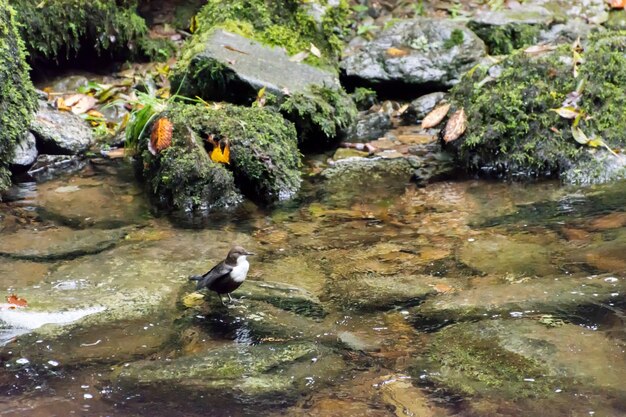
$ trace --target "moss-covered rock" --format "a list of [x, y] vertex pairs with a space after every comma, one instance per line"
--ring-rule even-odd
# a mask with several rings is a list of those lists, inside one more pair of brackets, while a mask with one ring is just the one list
[[28, 67], [25, 61], [24, 46], [18, 34], [18, 26], [14, 11], [5, 0], [0, 0], [0, 192], [10, 186], [10, 176], [8, 170], [8, 163], [12, 160], [15, 148], [22, 139], [27, 130], [33, 114], [37, 106], [34, 89], [28, 75]]
[[[462, 166], [469, 170], [475, 170], [510, 177], [561, 176], [584, 183], [605, 181], [603, 158], [592, 158], [592, 152], [608, 152], [600, 148], [594, 149], [577, 143], [571, 132], [572, 121], [561, 117], [552, 110], [572, 102], [590, 117], [581, 119], [579, 126], [587, 136], [600, 138], [609, 146], [616, 149], [626, 146], [624, 109], [626, 105], [626, 94], [622, 86], [626, 80], [626, 32], [607, 32], [595, 35], [584, 45], [583, 62], [578, 68], [579, 76], [575, 78], [571, 47], [567, 45], [539, 55], [530, 55], [520, 51], [494, 66], [477, 68], [466, 75], [461, 83], [452, 90], [451, 97], [453, 109], [463, 107], [468, 119], [467, 130], [463, 136], [449, 145], [455, 150]], [[575, 166], [580, 167], [583, 162], [587, 164], [587, 174], [572, 176], [565, 174]], [[611, 168], [612, 179], [626, 176], [626, 169]], [[625, 158], [612, 157], [621, 161]]]
[[341, 135], [353, 123], [357, 112], [356, 107], [349, 95], [342, 89], [336, 75], [331, 71], [292, 61], [283, 49], [266, 45], [240, 35], [211, 27], [204, 32], [198, 32], [183, 51], [182, 56], [172, 76], [172, 87], [184, 95], [201, 97], [208, 100], [226, 101], [239, 104], [249, 104], [255, 101], [261, 89], [265, 92], [264, 100], [278, 108], [285, 117], [294, 122], [299, 134], [300, 142], [307, 148], [322, 148]]
[[144, 55], [154, 58], [168, 54], [173, 48], [162, 40], [151, 40], [148, 36], [148, 28], [144, 19], [136, 13], [137, 4], [136, 0], [49, 0], [43, 3], [37, 0], [9, 0], [10, 4], [15, 7], [21, 27], [20, 33], [30, 54], [31, 61], [61, 61], [74, 58], [81, 49], [93, 49], [97, 55], [109, 54], [121, 57]]
[[290, 55], [311, 50], [311, 43], [320, 50], [320, 56], [311, 53], [304, 61], [314, 65], [334, 67], [341, 53], [344, 36], [348, 28], [348, 16], [350, 12], [347, 1], [318, 1], [304, 2], [293, 0], [279, 2], [268, 0], [233, 0], [225, 2], [220, 0], [210, 0], [197, 16], [198, 28], [197, 32], [201, 34], [216, 28], [220, 28], [260, 42], [266, 45], [283, 47]]
[[509, 54], [519, 48], [535, 44], [542, 29], [546, 29], [553, 20], [552, 14], [541, 7], [526, 6], [523, 10], [512, 10], [508, 9], [495, 11], [479, 11], [467, 25], [486, 43], [490, 53], [494, 55]]
[[[139, 143], [140, 155], [143, 162], [143, 176], [148, 180], [152, 191], [164, 205], [182, 209], [216, 209], [233, 206], [241, 201], [240, 192], [257, 201], [268, 202], [290, 198], [300, 187], [300, 155], [297, 149], [295, 128], [278, 114], [261, 108], [250, 108], [228, 105], [218, 108], [208, 108], [203, 105], [192, 105], [172, 103], [161, 116], [168, 117], [173, 124], [172, 145], [155, 156], [148, 149], [148, 137], [142, 138]], [[230, 164], [223, 164], [212, 161], [207, 153], [214, 149], [205, 139], [211, 134], [219, 140], [226, 139], [230, 145]]]

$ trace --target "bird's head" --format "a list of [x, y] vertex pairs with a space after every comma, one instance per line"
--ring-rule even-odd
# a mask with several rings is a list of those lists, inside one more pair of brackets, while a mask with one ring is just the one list
[[229, 263], [236, 263], [242, 256], [245, 260], [247, 256], [254, 255], [254, 253], [252, 252], [247, 251], [247, 250], [240, 246], [235, 246], [233, 247], [232, 247], [228, 254], [227, 259]]

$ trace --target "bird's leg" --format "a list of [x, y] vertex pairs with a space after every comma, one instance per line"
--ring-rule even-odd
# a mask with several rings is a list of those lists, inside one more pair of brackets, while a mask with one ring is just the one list
[[234, 301], [230, 293], [227, 293], [228, 296], [231, 303], [234, 302]]
[[226, 304], [224, 302], [221, 294], [217, 293], [218, 296], [222, 305], [222, 306], [226, 307]]
[[233, 299], [230, 294], [231, 293], [227, 293], [228, 296], [232, 304], [233, 303], [242, 303], [242, 301], [237, 299]]

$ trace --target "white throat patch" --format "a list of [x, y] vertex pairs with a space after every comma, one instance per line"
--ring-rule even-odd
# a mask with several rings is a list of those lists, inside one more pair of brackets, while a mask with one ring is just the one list
[[243, 282], [246, 278], [249, 268], [249, 263], [246, 258], [246, 256], [241, 256], [237, 259], [237, 263], [231, 272], [231, 277], [234, 281], [239, 282]]

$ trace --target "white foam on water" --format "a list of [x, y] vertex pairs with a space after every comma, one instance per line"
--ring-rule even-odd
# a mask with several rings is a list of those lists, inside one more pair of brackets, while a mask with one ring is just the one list
[[0, 309], [0, 327], [9, 327], [19, 329], [33, 330], [47, 324], [67, 324], [73, 322], [90, 315], [104, 311], [105, 307], [99, 306], [76, 310], [57, 312], [36, 312], [18, 309]]

